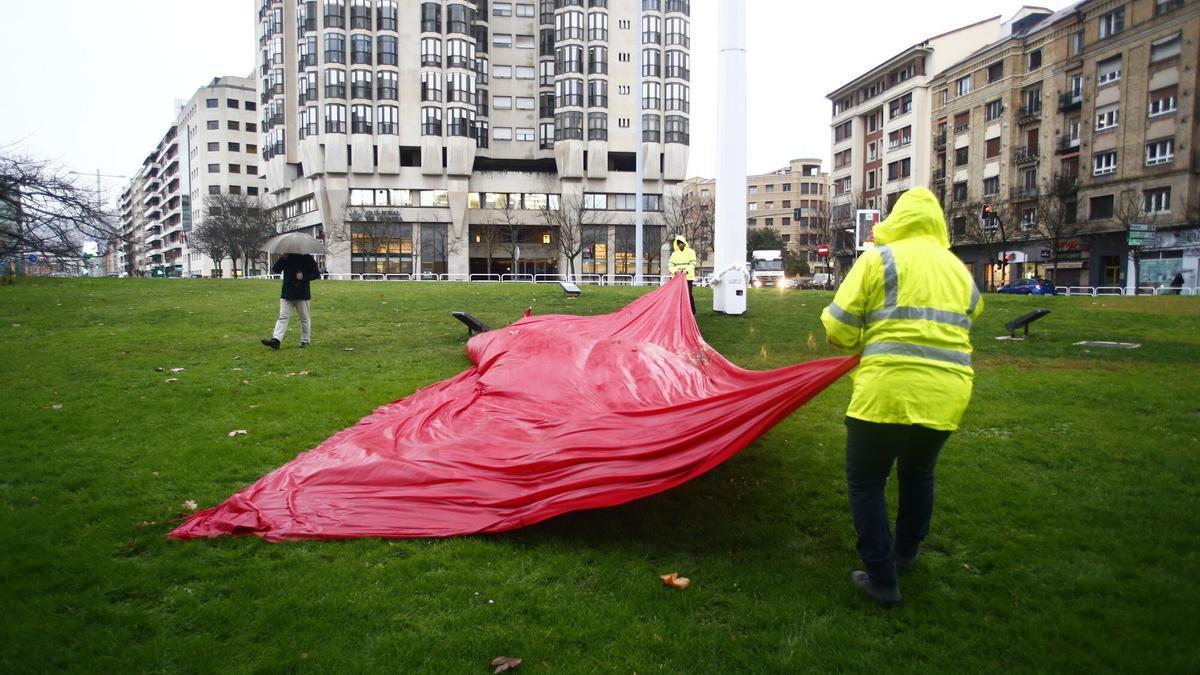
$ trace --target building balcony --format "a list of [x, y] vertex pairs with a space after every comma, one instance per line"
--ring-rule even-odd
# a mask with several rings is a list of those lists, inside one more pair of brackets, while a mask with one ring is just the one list
[[947, 135], [944, 131], [935, 137], [934, 143], [935, 149], [942, 149], [946, 147], [947, 143]]
[[1080, 147], [1080, 140], [1078, 137], [1072, 138], [1068, 136], [1060, 136], [1056, 146], [1056, 153], [1063, 154], [1074, 152], [1078, 152]]
[[1014, 152], [1014, 160], [1019, 165], [1037, 162], [1039, 158], [1038, 146], [1019, 146]]
[[959, 134], [967, 132], [970, 128], [970, 122], [958, 125], [953, 128], [953, 134]]
[[1040, 120], [1042, 112], [1041, 105], [1036, 106], [1021, 106], [1019, 110], [1017, 122], [1019, 126], [1029, 124]]
[[935, 170], [933, 175], [933, 179], [935, 183], [944, 183], [946, 178], [946, 171], [944, 168]]
[[1079, 109], [1082, 104], [1082, 92], [1067, 92], [1059, 95], [1058, 111], [1062, 112]]
[[1011, 189], [1011, 195], [1013, 200], [1025, 200], [1036, 199], [1040, 193], [1036, 186], [1019, 186]]

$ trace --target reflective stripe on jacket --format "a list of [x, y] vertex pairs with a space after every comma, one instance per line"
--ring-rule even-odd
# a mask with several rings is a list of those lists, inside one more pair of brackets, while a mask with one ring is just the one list
[[861, 354], [861, 365], [852, 375], [854, 391], [847, 415], [870, 422], [916, 424], [943, 430], [955, 430], [970, 399], [973, 377], [969, 332], [973, 321], [981, 314], [984, 304], [971, 276], [959, 259], [951, 253], [942, 209], [933, 194], [923, 188], [913, 188], [900, 197], [888, 219], [875, 227], [875, 247], [866, 251], [850, 271], [822, 318], [829, 342], [840, 349]]

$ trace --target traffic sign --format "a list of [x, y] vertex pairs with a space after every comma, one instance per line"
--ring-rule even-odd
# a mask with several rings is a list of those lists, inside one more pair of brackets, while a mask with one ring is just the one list
[[829, 255], [830, 251], [829, 246], [825, 245], [826, 244], [822, 244], [817, 247], [816, 251], [818, 256], [824, 257]]

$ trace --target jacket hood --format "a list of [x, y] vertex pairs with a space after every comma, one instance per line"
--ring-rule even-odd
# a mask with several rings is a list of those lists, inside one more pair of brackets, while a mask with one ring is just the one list
[[937, 199], [929, 190], [923, 187], [916, 187], [907, 191], [899, 198], [888, 217], [874, 227], [874, 240], [876, 244], [884, 245], [905, 239], [920, 237], [933, 237], [942, 248], [950, 249], [947, 227], [942, 208]]
[[676, 248], [675, 243], [678, 242], [683, 242], [686, 248], [688, 244], [687, 240], [681, 235], [675, 235], [672, 242], [672, 248], [674, 249]]

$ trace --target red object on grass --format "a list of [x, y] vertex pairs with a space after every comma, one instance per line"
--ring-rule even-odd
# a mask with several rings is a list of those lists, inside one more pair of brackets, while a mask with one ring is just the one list
[[472, 368], [385, 406], [232, 496], [221, 505], [194, 514], [169, 536], [182, 539], [253, 533], [270, 541], [364, 537], [442, 537], [512, 530], [570, 511], [613, 506], [664, 491], [702, 474], [731, 457], [855, 366], [858, 358], [832, 358], [769, 371], [748, 371], [731, 364], [703, 341], [690, 309], [686, 282], [680, 277], [611, 314], [598, 316], [545, 315], [523, 318], [507, 327], [475, 335], [466, 345]]

